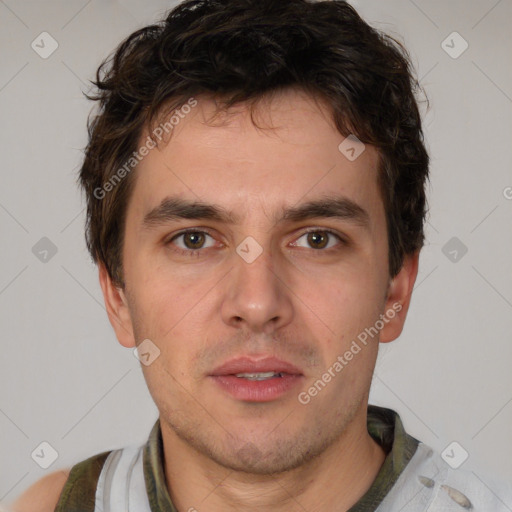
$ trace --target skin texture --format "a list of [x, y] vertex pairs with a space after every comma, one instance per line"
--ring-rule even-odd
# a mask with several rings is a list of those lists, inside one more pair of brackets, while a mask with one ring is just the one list
[[69, 470], [60, 470], [51, 473], [40, 479], [27, 489], [7, 510], [10, 512], [53, 512], [58, 501], [60, 494], [69, 475]]
[[[111, 322], [122, 345], [130, 348], [148, 338], [161, 350], [160, 356], [143, 371], [150, 391], [160, 412], [168, 483], [172, 482], [171, 496], [179, 508], [204, 507], [210, 510], [301, 510], [299, 502], [308, 510], [346, 510], [369, 488], [385, 456], [366, 431], [366, 405], [378, 347], [377, 336], [307, 405], [298, 404], [297, 393], [307, 389], [348, 349], [352, 341], [397, 302], [403, 308], [380, 332], [380, 342], [392, 341], [401, 331], [417, 269], [417, 254], [407, 258], [402, 270], [393, 280], [389, 279], [387, 236], [384, 208], [377, 185], [377, 150], [369, 146], [351, 163], [337, 148], [344, 137], [338, 133], [321, 103], [297, 90], [289, 90], [259, 103], [254, 114], [259, 128], [252, 123], [247, 105], [240, 105], [212, 120], [215, 104], [204, 98], [174, 129], [169, 143], [149, 153], [138, 166], [133, 194], [128, 208], [123, 259], [125, 290], [115, 289], [103, 268], [100, 277]], [[208, 377], [219, 364], [240, 355], [277, 357], [298, 366], [304, 375], [299, 387], [276, 400], [257, 404], [233, 399]], [[346, 197], [368, 212], [367, 226], [350, 219], [318, 217], [299, 222], [277, 220], [285, 208], [335, 195]], [[176, 218], [144, 227], [143, 218], [167, 196], [217, 205], [237, 217], [235, 222]], [[262, 248], [262, 254], [249, 265], [235, 250], [250, 235]], [[332, 229], [344, 242], [332, 236], [324, 249], [313, 248], [306, 232], [312, 228], [319, 236]], [[185, 227], [207, 232], [201, 249], [190, 248], [190, 238], [177, 237]]]
[[[334, 127], [326, 107], [301, 91], [290, 89], [260, 101], [254, 113], [255, 127], [247, 105], [240, 104], [213, 119], [214, 102], [199, 97], [197, 106], [174, 128], [170, 141], [149, 152], [136, 169], [134, 190], [128, 206], [123, 253], [125, 289], [116, 288], [102, 265], [98, 268], [108, 314], [120, 344], [131, 349], [148, 338], [161, 352], [149, 366], [141, 365], [148, 387], [160, 413], [167, 483], [177, 510], [236, 511], [346, 511], [364, 494], [376, 477], [386, 455], [368, 434], [366, 425], [367, 401], [379, 343], [393, 341], [402, 331], [417, 271], [418, 254], [408, 256], [400, 273], [391, 280], [388, 271], [387, 231], [383, 204], [377, 184], [377, 150], [369, 145], [355, 161], [349, 161], [337, 148], [344, 138]], [[215, 367], [242, 354], [256, 358], [274, 356], [298, 366], [302, 374], [299, 384], [280, 398], [256, 404], [235, 399], [216, 384], [210, 376]], [[144, 217], [168, 197], [218, 206], [236, 218], [231, 221], [173, 218], [144, 225]], [[398, 303], [401, 309], [306, 406], [298, 401], [299, 393], [307, 391], [349, 348], [353, 340]], [[367, 213], [365, 225], [356, 219], [319, 216], [298, 221], [280, 219], [285, 209], [332, 197], [349, 199]], [[249, 264], [235, 250], [249, 236], [260, 245], [262, 253]], [[204, 247], [190, 249], [190, 237], [179, 236], [183, 228], [204, 233]], [[318, 248], [315, 240], [326, 242]]]

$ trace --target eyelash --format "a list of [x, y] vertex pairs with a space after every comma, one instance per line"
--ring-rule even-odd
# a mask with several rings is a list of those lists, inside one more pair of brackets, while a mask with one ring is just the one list
[[[165, 241], [165, 245], [167, 246], [171, 245], [173, 241], [180, 237], [189, 233], [195, 233], [204, 234], [214, 238], [212, 234], [204, 228], [189, 228], [178, 233], [172, 236], [172, 237]], [[172, 250], [180, 254], [192, 257], [200, 257], [202, 249], [182, 249], [178, 247], [174, 247]]]
[[[295, 239], [295, 242], [304, 236], [310, 233], [326, 233], [335, 237], [342, 246], [347, 246], [348, 244], [347, 240], [333, 230], [326, 228], [319, 229], [317, 228], [312, 228], [305, 231]], [[174, 235], [163, 243], [168, 247], [176, 239], [189, 233], [195, 233], [204, 234], [214, 238], [210, 232], [204, 228], [189, 228]], [[182, 249], [178, 247], [175, 247], [171, 250], [192, 257], [200, 257], [202, 249]], [[319, 254], [334, 251], [340, 247], [332, 247], [327, 249], [310, 249]]]
[[[310, 233], [325, 233], [332, 236], [337, 239], [341, 246], [348, 246], [348, 241], [339, 234], [331, 229], [325, 228], [320, 229], [316, 228], [310, 228], [302, 233], [296, 240], [297, 240]], [[315, 249], [311, 248], [314, 252], [319, 254], [323, 252], [332, 252], [340, 248], [336, 246], [325, 249]]]

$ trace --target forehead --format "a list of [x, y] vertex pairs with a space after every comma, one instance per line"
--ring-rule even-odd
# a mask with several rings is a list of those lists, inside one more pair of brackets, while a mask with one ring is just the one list
[[[262, 100], [251, 110], [249, 104], [238, 104], [226, 112], [219, 112], [213, 99], [198, 98], [195, 106], [179, 111], [167, 125], [170, 133], [170, 140], [149, 152], [139, 163], [135, 172], [135, 183], [129, 207], [129, 216], [142, 218], [166, 197], [171, 196], [220, 205], [235, 213], [242, 220], [252, 212], [264, 212], [269, 218], [285, 207], [333, 194], [346, 197], [357, 203], [365, 203], [365, 209], [378, 211], [382, 206], [377, 184], [378, 152], [370, 145], [363, 146], [341, 135], [334, 125], [328, 107], [303, 92], [290, 90]], [[347, 144], [354, 146], [354, 151], [346, 153]], [[145, 132], [140, 140], [145, 140], [150, 132]], [[168, 123], [172, 114], [162, 120]]]

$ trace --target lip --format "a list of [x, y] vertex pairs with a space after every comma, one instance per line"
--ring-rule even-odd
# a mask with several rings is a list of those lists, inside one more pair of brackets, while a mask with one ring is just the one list
[[[239, 357], [230, 360], [215, 369], [209, 376], [222, 390], [236, 400], [248, 402], [270, 402], [278, 399], [288, 394], [301, 383], [304, 377], [300, 369], [288, 362], [272, 357], [265, 357], [258, 359], [247, 357]], [[283, 375], [260, 381], [236, 377], [237, 373], [259, 373], [272, 371]]]
[[255, 358], [244, 356], [229, 360], [215, 369], [210, 375], [215, 377], [219, 376], [234, 375], [238, 373], [253, 373], [268, 372], [272, 371], [280, 373], [284, 373], [298, 376], [302, 375], [301, 370], [292, 364], [274, 357], [267, 357]]

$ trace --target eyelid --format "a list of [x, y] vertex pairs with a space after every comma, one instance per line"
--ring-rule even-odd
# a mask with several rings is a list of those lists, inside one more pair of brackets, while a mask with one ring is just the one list
[[181, 235], [188, 233], [204, 233], [213, 236], [210, 228], [202, 227], [191, 227], [187, 228], [184, 228], [170, 235], [166, 236], [166, 240], [169, 241]]
[[[349, 244], [347, 237], [333, 229], [324, 227], [311, 227], [300, 231], [300, 235], [296, 236], [290, 245], [296, 246], [296, 241], [302, 237], [310, 233], [326, 233], [333, 236], [338, 240], [340, 244], [345, 245]], [[211, 237], [222, 245], [224, 245], [223, 242], [219, 242], [215, 236], [211, 232], [211, 228], [201, 227], [190, 227], [168, 236], [164, 240], [164, 245], [167, 245], [174, 241], [175, 239], [188, 233], [201, 233]], [[199, 252], [199, 251], [211, 248], [212, 247], [200, 248], [195, 250], [191, 249], [183, 249], [177, 246], [175, 250], [187, 252]], [[323, 250], [326, 251], [330, 249], [334, 249], [334, 246]]]
[[[346, 237], [342, 234], [330, 228], [325, 228], [313, 227], [302, 231], [300, 235], [294, 238], [294, 242], [292, 242], [291, 246], [297, 246], [296, 243], [297, 240], [310, 233], [326, 233], [335, 237], [341, 245], [348, 245], [348, 241]], [[336, 247], [330, 247], [328, 248], [322, 251], [327, 251]], [[323, 249], [315, 249], [320, 252]]]
[[[198, 233], [203, 234], [217, 241], [218, 241], [208, 228], [198, 227], [193, 227], [189, 228], [186, 228], [164, 238], [163, 245], [168, 245], [172, 243], [176, 239], [181, 236], [185, 235], [188, 233]], [[177, 246], [177, 250], [180, 250], [188, 252], [197, 252], [203, 249], [208, 249], [209, 247], [197, 249], [196, 250], [190, 249], [183, 249]]]

